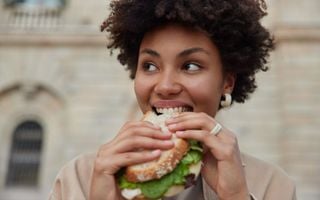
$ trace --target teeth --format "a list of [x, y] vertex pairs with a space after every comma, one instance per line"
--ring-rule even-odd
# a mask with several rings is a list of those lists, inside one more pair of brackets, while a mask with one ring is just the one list
[[176, 107], [174, 108], [156, 108], [156, 111], [159, 113], [166, 114], [179, 113], [189, 111], [190, 109], [186, 107]]

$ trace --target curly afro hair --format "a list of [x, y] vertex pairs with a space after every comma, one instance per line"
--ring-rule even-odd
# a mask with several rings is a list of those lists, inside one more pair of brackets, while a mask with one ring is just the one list
[[111, 13], [101, 26], [101, 31], [105, 31], [109, 32], [109, 41], [108, 48], [112, 49], [119, 49], [118, 60], [130, 70], [130, 77], [134, 79], [137, 65], [139, 48], [145, 33], [160, 25], [171, 22], [180, 23], [187, 26], [196, 27], [208, 33], [212, 41], [218, 48], [220, 53], [224, 71], [232, 73], [236, 75], [235, 87], [232, 93], [233, 100], [237, 102], [243, 103], [256, 88], [255, 74], [261, 70], [267, 72], [268, 68], [266, 65], [270, 50], [274, 49], [274, 40], [268, 31], [261, 25], [260, 21], [266, 14], [266, 3], [262, 0], [113, 0], [110, 5]]

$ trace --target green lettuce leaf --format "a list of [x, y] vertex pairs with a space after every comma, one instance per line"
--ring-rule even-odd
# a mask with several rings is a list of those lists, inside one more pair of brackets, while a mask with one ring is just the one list
[[122, 189], [126, 188], [129, 189], [134, 189], [138, 188], [138, 184], [136, 183], [131, 182], [127, 181], [124, 175], [121, 175], [118, 179], [118, 184], [121, 190]]
[[148, 182], [141, 183], [140, 182], [138, 187], [140, 188], [144, 196], [151, 199], [157, 199], [161, 197], [172, 185], [183, 185], [186, 181], [185, 176], [189, 174], [189, 170], [188, 165], [186, 165], [182, 163], [180, 163], [172, 172], [157, 180], [148, 181]]
[[202, 153], [198, 151], [192, 150], [190, 150], [186, 156], [185, 155], [181, 161], [181, 163], [182, 163], [188, 166], [188, 165], [193, 164], [199, 162], [202, 158]]
[[189, 165], [197, 163], [202, 159], [202, 150], [201, 146], [198, 142], [194, 142], [189, 146], [191, 146], [189, 152], [185, 155], [181, 161], [174, 170], [170, 173], [164, 176], [160, 179], [139, 183], [133, 183], [126, 180], [122, 173], [118, 178], [119, 187], [122, 189], [125, 188], [131, 189], [140, 188], [144, 196], [150, 199], [158, 199], [173, 185], [183, 185], [186, 181], [186, 177], [189, 173]]

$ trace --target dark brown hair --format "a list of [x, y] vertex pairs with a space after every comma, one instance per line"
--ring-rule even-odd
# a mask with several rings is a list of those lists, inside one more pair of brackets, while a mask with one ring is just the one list
[[266, 14], [266, 6], [264, 0], [115, 0], [110, 3], [111, 13], [101, 26], [101, 31], [107, 31], [109, 34], [109, 41], [108, 48], [112, 49], [119, 49], [118, 59], [122, 65], [126, 65], [128, 70], [130, 70], [130, 77], [134, 79], [137, 65], [139, 48], [145, 33], [160, 25], [171, 22], [180, 23], [187, 26], [196, 27], [207, 32], [214, 44], [218, 47], [223, 65], [223, 71], [233, 73], [237, 77], [234, 90], [232, 94], [233, 100], [237, 102], [243, 102], [248, 98], [248, 94], [253, 92], [256, 88], [255, 74], [260, 70], [265, 71], [269, 68], [266, 65], [269, 51], [273, 49], [274, 45], [273, 39], [268, 31], [261, 25], [260, 21]]

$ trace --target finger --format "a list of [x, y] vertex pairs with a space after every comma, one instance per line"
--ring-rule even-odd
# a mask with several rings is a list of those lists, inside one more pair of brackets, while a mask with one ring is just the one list
[[199, 130], [189, 130], [185, 131], [180, 131], [176, 132], [176, 134], [179, 138], [190, 139], [196, 140], [201, 142], [204, 146], [205, 147], [207, 147], [217, 160], [227, 160], [232, 159], [232, 158], [237, 151], [237, 144], [233, 143], [226, 143], [212, 134], [208, 134], [208, 132], [207, 131]]
[[191, 129], [202, 129], [201, 121], [200, 121], [196, 119], [194, 120], [187, 121], [189, 120], [182, 121], [178, 121], [174, 123], [169, 124], [168, 127], [169, 131], [173, 132], [186, 130]]
[[98, 171], [102, 171], [105, 174], [111, 175], [115, 174], [118, 170], [124, 167], [131, 165], [147, 162], [157, 159], [161, 154], [161, 150], [156, 150], [152, 151], [134, 152], [129, 152], [120, 154], [116, 154], [112, 156], [104, 157], [101, 156], [97, 158], [95, 165]]
[[142, 124], [138, 124], [136, 125], [131, 127], [127, 129], [118, 136], [117, 139], [120, 140], [124, 139], [131, 136], [141, 136], [159, 139], [166, 140], [171, 138], [172, 134], [173, 133], [167, 132], [163, 132], [159, 129], [158, 128], [150, 127], [150, 125]]
[[150, 151], [133, 152], [129, 152], [121, 154], [117, 157], [119, 157], [119, 163], [123, 164], [121, 165], [123, 166], [127, 166], [142, 163], [146, 162], [151, 161], [157, 158], [161, 155], [161, 150], [157, 149], [156, 150]]
[[163, 132], [159, 129], [153, 129], [149, 127], [140, 126], [136, 126], [127, 130], [128, 133], [124, 134], [127, 136], [141, 136], [153, 138], [160, 139], [170, 139], [172, 135], [172, 133], [168, 132]]
[[176, 123], [180, 121], [184, 121], [191, 118], [195, 118], [193, 117], [197, 114], [193, 112], [184, 112], [178, 115], [176, 115], [170, 118], [165, 121], [166, 123], [166, 125], [173, 124], [171, 123]]
[[212, 126], [216, 123], [214, 119], [210, 117], [205, 114], [200, 113], [200, 114], [191, 115], [187, 115], [177, 118], [172, 119], [167, 121], [168, 123], [167, 125], [170, 131], [175, 132], [175, 131], [193, 129], [193, 130], [198, 129], [200, 129], [209, 131]]
[[197, 118], [213, 118], [206, 113], [202, 112], [184, 112], [180, 114], [172, 117], [165, 121], [168, 122], [178, 120], [183, 120]]
[[177, 114], [179, 115], [175, 115], [171, 118], [177, 118], [186, 116], [191, 115], [199, 112], [183, 112], [181, 113]]
[[[165, 140], [171, 139], [172, 135], [172, 133], [168, 131], [156, 130], [146, 128], [145, 130], [144, 128], [144, 131], [139, 132], [140, 137], [141, 136], [148, 137], [156, 139]], [[133, 130], [136, 131], [141, 131], [139, 130]]]
[[[218, 138], [223, 142], [229, 144], [235, 144], [233, 143], [237, 142], [237, 138], [235, 134], [233, 133], [228, 129], [222, 126], [220, 130], [219, 129], [218, 133], [213, 133], [209, 132], [209, 134], [213, 135]], [[217, 125], [213, 126], [214, 127]]]
[[174, 147], [174, 145], [173, 141], [169, 140], [160, 140], [146, 137], [136, 136], [135, 137], [131, 137], [121, 141], [114, 147], [116, 153], [122, 153], [132, 151], [136, 151], [142, 149], [159, 149], [166, 150], [170, 149]]
[[176, 134], [177, 137], [185, 139], [190, 139], [198, 141], [205, 145], [207, 147], [211, 149], [213, 148], [217, 148], [220, 144], [218, 144], [219, 142], [217, 138], [214, 138], [214, 135], [209, 134], [207, 131], [199, 130], [187, 130], [185, 131], [177, 131]]
[[[158, 130], [154, 130], [149, 128], [150, 127], [136, 127], [136, 126], [126, 131], [119, 136], [119, 135], [114, 139], [111, 141], [101, 146], [99, 152], [103, 153], [105, 152], [109, 154], [109, 155], [112, 154], [121, 152], [130, 151], [136, 150], [142, 148], [150, 148], [150, 146], [154, 148], [167, 149], [173, 148], [172, 147], [171, 142], [167, 142], [161, 143], [161, 141], [163, 141], [171, 139], [172, 135], [172, 133], [164, 133]], [[149, 138], [154, 140], [140, 140], [139, 137], [142, 138]], [[155, 143], [154, 139], [157, 140]]]
[[126, 122], [122, 127], [119, 132], [119, 133], [121, 132], [125, 132], [125, 131], [134, 127], [149, 127], [151, 129], [157, 130], [161, 130], [159, 126], [157, 125], [155, 125], [151, 123], [143, 121], [128, 121], [130, 122]]

